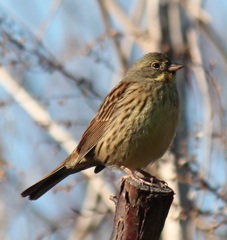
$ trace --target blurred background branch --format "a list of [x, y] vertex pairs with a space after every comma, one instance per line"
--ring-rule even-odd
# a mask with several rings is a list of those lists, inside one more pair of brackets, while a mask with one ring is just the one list
[[0, 186], [1, 196], [0, 207], [1, 239], [17, 239], [19, 231], [22, 239], [69, 239], [109, 239], [112, 230], [114, 205], [109, 199], [110, 195], [117, 195], [119, 178], [123, 175], [120, 171], [106, 169], [102, 174], [94, 175], [91, 169], [68, 179], [38, 201], [30, 203], [20, 198], [20, 191], [37, 180], [63, 160], [74, 147], [104, 97], [121, 78], [126, 69], [137, 59], [147, 52], [158, 51], [164, 52], [177, 62], [185, 64], [185, 70], [178, 80], [182, 109], [177, 136], [170, 150], [158, 163], [147, 168], [150, 172], [166, 181], [176, 194], [163, 231], [162, 240], [175, 239], [226, 239], [226, 201], [227, 197], [226, 178], [227, 163], [226, 158], [226, 114], [227, 102], [225, 91], [227, 87], [226, 76], [227, 52], [225, 18], [226, 1], [174, 0], [123, 0], [101, 0], [69, 1], [53, 0], [35, 2], [10, 0], [0, 4], [0, 87], [1, 135]]

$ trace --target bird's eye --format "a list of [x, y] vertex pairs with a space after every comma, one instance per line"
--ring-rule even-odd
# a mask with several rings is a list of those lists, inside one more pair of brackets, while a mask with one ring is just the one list
[[152, 62], [152, 67], [156, 69], [160, 68], [160, 64], [156, 62], [154, 62], [153, 64]]

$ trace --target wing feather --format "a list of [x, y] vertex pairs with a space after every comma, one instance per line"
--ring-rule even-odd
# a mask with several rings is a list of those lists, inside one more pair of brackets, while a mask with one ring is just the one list
[[78, 145], [77, 149], [78, 155], [79, 153], [78, 162], [89, 152], [94, 148], [99, 140], [100, 140], [107, 129], [108, 121], [112, 121], [111, 120], [116, 109], [117, 103], [124, 95], [127, 88], [130, 83], [128, 82], [120, 82], [107, 96], [104, 100], [98, 111], [96, 115], [93, 119], [88, 126], [88, 127], [84, 133]]

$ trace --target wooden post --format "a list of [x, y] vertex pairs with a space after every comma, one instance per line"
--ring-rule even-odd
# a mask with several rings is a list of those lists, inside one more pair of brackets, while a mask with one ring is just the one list
[[159, 240], [169, 209], [173, 200], [174, 193], [172, 189], [171, 189], [160, 181], [156, 179], [152, 186], [144, 184], [133, 178], [129, 176], [129, 177], [123, 179], [121, 186], [120, 193], [116, 205], [116, 209], [114, 223], [114, 227], [112, 235], [112, 240]]

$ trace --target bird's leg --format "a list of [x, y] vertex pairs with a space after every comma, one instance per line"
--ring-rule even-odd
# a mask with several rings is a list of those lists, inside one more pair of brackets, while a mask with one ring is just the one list
[[[152, 176], [147, 173], [146, 172], [146, 176], [144, 176], [145, 171], [142, 170], [143, 173], [142, 173], [139, 171], [138, 170], [134, 171], [124, 166], [121, 166], [121, 169], [125, 172], [130, 176], [136, 180], [143, 184], [146, 184], [152, 186], [153, 183]], [[136, 174], [136, 171], [142, 174], [142, 178]], [[149, 176], [149, 178], [146, 177]]]
[[142, 179], [144, 179], [147, 183], [147, 181], [151, 183], [152, 184], [157, 184], [161, 187], [168, 186], [168, 184], [164, 181], [158, 179], [154, 176], [151, 175], [147, 172], [141, 169], [137, 169], [136, 171], [142, 175], [143, 175]]
[[139, 176], [136, 175], [135, 171], [132, 170], [122, 165], [120, 168], [126, 173], [130, 176], [131, 176], [136, 179], [139, 180], [140, 179]]
[[142, 181], [143, 182], [151, 186], [158, 183], [158, 179], [154, 176], [151, 175], [147, 172], [141, 169], [137, 169], [136, 172], [137, 172], [136, 176], [140, 178]]
[[[161, 181], [156, 178], [156, 177], [151, 175], [145, 171], [141, 169], [136, 169], [138, 170], [134, 171], [126, 167], [122, 166], [121, 165], [121, 169], [124, 171], [133, 178], [144, 184], [146, 184], [152, 186], [155, 184], [157, 184], [161, 187], [167, 186], [167, 183], [165, 181]], [[136, 172], [140, 174], [140, 176], [136, 174]]]

